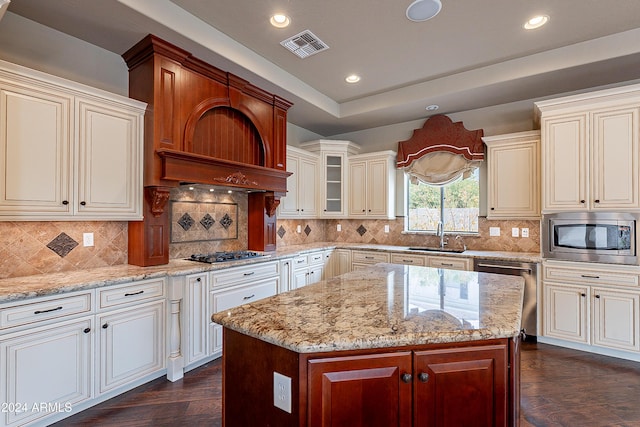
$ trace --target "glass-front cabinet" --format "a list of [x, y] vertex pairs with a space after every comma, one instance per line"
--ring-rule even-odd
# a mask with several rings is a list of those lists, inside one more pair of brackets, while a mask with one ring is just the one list
[[319, 155], [321, 159], [321, 173], [318, 198], [319, 198], [319, 216], [326, 218], [343, 218], [347, 216], [348, 210], [346, 204], [348, 199], [347, 194], [346, 176], [348, 156], [355, 154], [360, 150], [359, 146], [349, 141], [337, 140], [316, 140], [300, 144], [300, 147], [311, 152]]

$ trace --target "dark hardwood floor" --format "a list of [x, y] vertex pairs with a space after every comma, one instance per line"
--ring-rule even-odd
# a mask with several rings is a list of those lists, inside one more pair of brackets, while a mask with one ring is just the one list
[[[640, 363], [586, 353], [543, 344], [524, 343], [522, 348], [521, 425], [525, 427], [536, 426], [596, 427], [601, 426], [640, 426]], [[182, 380], [172, 383], [163, 378], [158, 379], [60, 422], [55, 426], [112, 426], [116, 427], [155, 426], [221, 426], [221, 364], [219, 360], [188, 372]]]

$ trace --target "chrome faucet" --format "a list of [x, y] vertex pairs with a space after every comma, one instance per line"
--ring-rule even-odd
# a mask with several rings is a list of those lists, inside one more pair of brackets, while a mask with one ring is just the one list
[[436, 236], [440, 236], [440, 247], [442, 250], [447, 243], [446, 241], [445, 243], [445, 239], [444, 226], [443, 221], [439, 220], [437, 225]]

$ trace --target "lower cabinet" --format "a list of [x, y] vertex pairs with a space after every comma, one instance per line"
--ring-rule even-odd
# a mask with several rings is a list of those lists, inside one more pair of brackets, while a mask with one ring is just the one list
[[365, 269], [377, 263], [384, 262], [388, 263], [391, 259], [391, 254], [388, 252], [371, 251], [353, 250], [351, 254], [352, 267], [352, 271], [356, 271], [358, 270]]
[[347, 273], [351, 271], [351, 249], [334, 249], [330, 254], [329, 260], [326, 266], [325, 274], [325, 278], [330, 278], [338, 276]]
[[293, 259], [293, 278], [290, 289], [295, 289], [319, 282], [323, 279], [326, 259], [324, 252], [320, 251], [298, 256]]
[[[640, 291], [638, 287], [638, 273], [626, 266], [605, 266], [595, 269], [585, 269], [583, 265], [575, 263], [546, 262], [543, 266], [543, 343], [546, 337], [561, 341], [583, 345], [582, 349], [599, 352], [599, 349], [629, 352], [637, 358], [640, 351]], [[626, 356], [621, 352], [620, 357]]]
[[133, 282], [86, 291], [21, 301], [17, 303], [0, 305], [0, 401], [7, 405], [0, 413], [0, 426], [20, 426], [28, 424], [46, 425], [70, 415], [165, 373], [166, 361], [165, 329], [166, 307], [165, 278]]
[[508, 426], [508, 349], [506, 344], [498, 345], [406, 352], [398, 352], [369, 355], [313, 359], [308, 362], [309, 394], [308, 426], [342, 425], [349, 426], [488, 426]]
[[89, 401], [93, 396], [93, 315], [44, 327], [29, 330], [0, 337], [0, 370], [2, 386], [0, 390], [0, 402], [7, 405], [0, 413], [0, 426], [17, 426], [41, 419], [58, 411], [69, 413], [74, 406]]

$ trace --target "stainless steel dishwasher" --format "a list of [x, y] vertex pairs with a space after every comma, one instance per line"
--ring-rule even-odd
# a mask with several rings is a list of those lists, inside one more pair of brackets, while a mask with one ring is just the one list
[[538, 264], [534, 263], [474, 258], [474, 271], [479, 272], [502, 274], [520, 276], [524, 277], [525, 285], [522, 318], [522, 329], [527, 339], [532, 341], [536, 340], [537, 332], [537, 276]]

